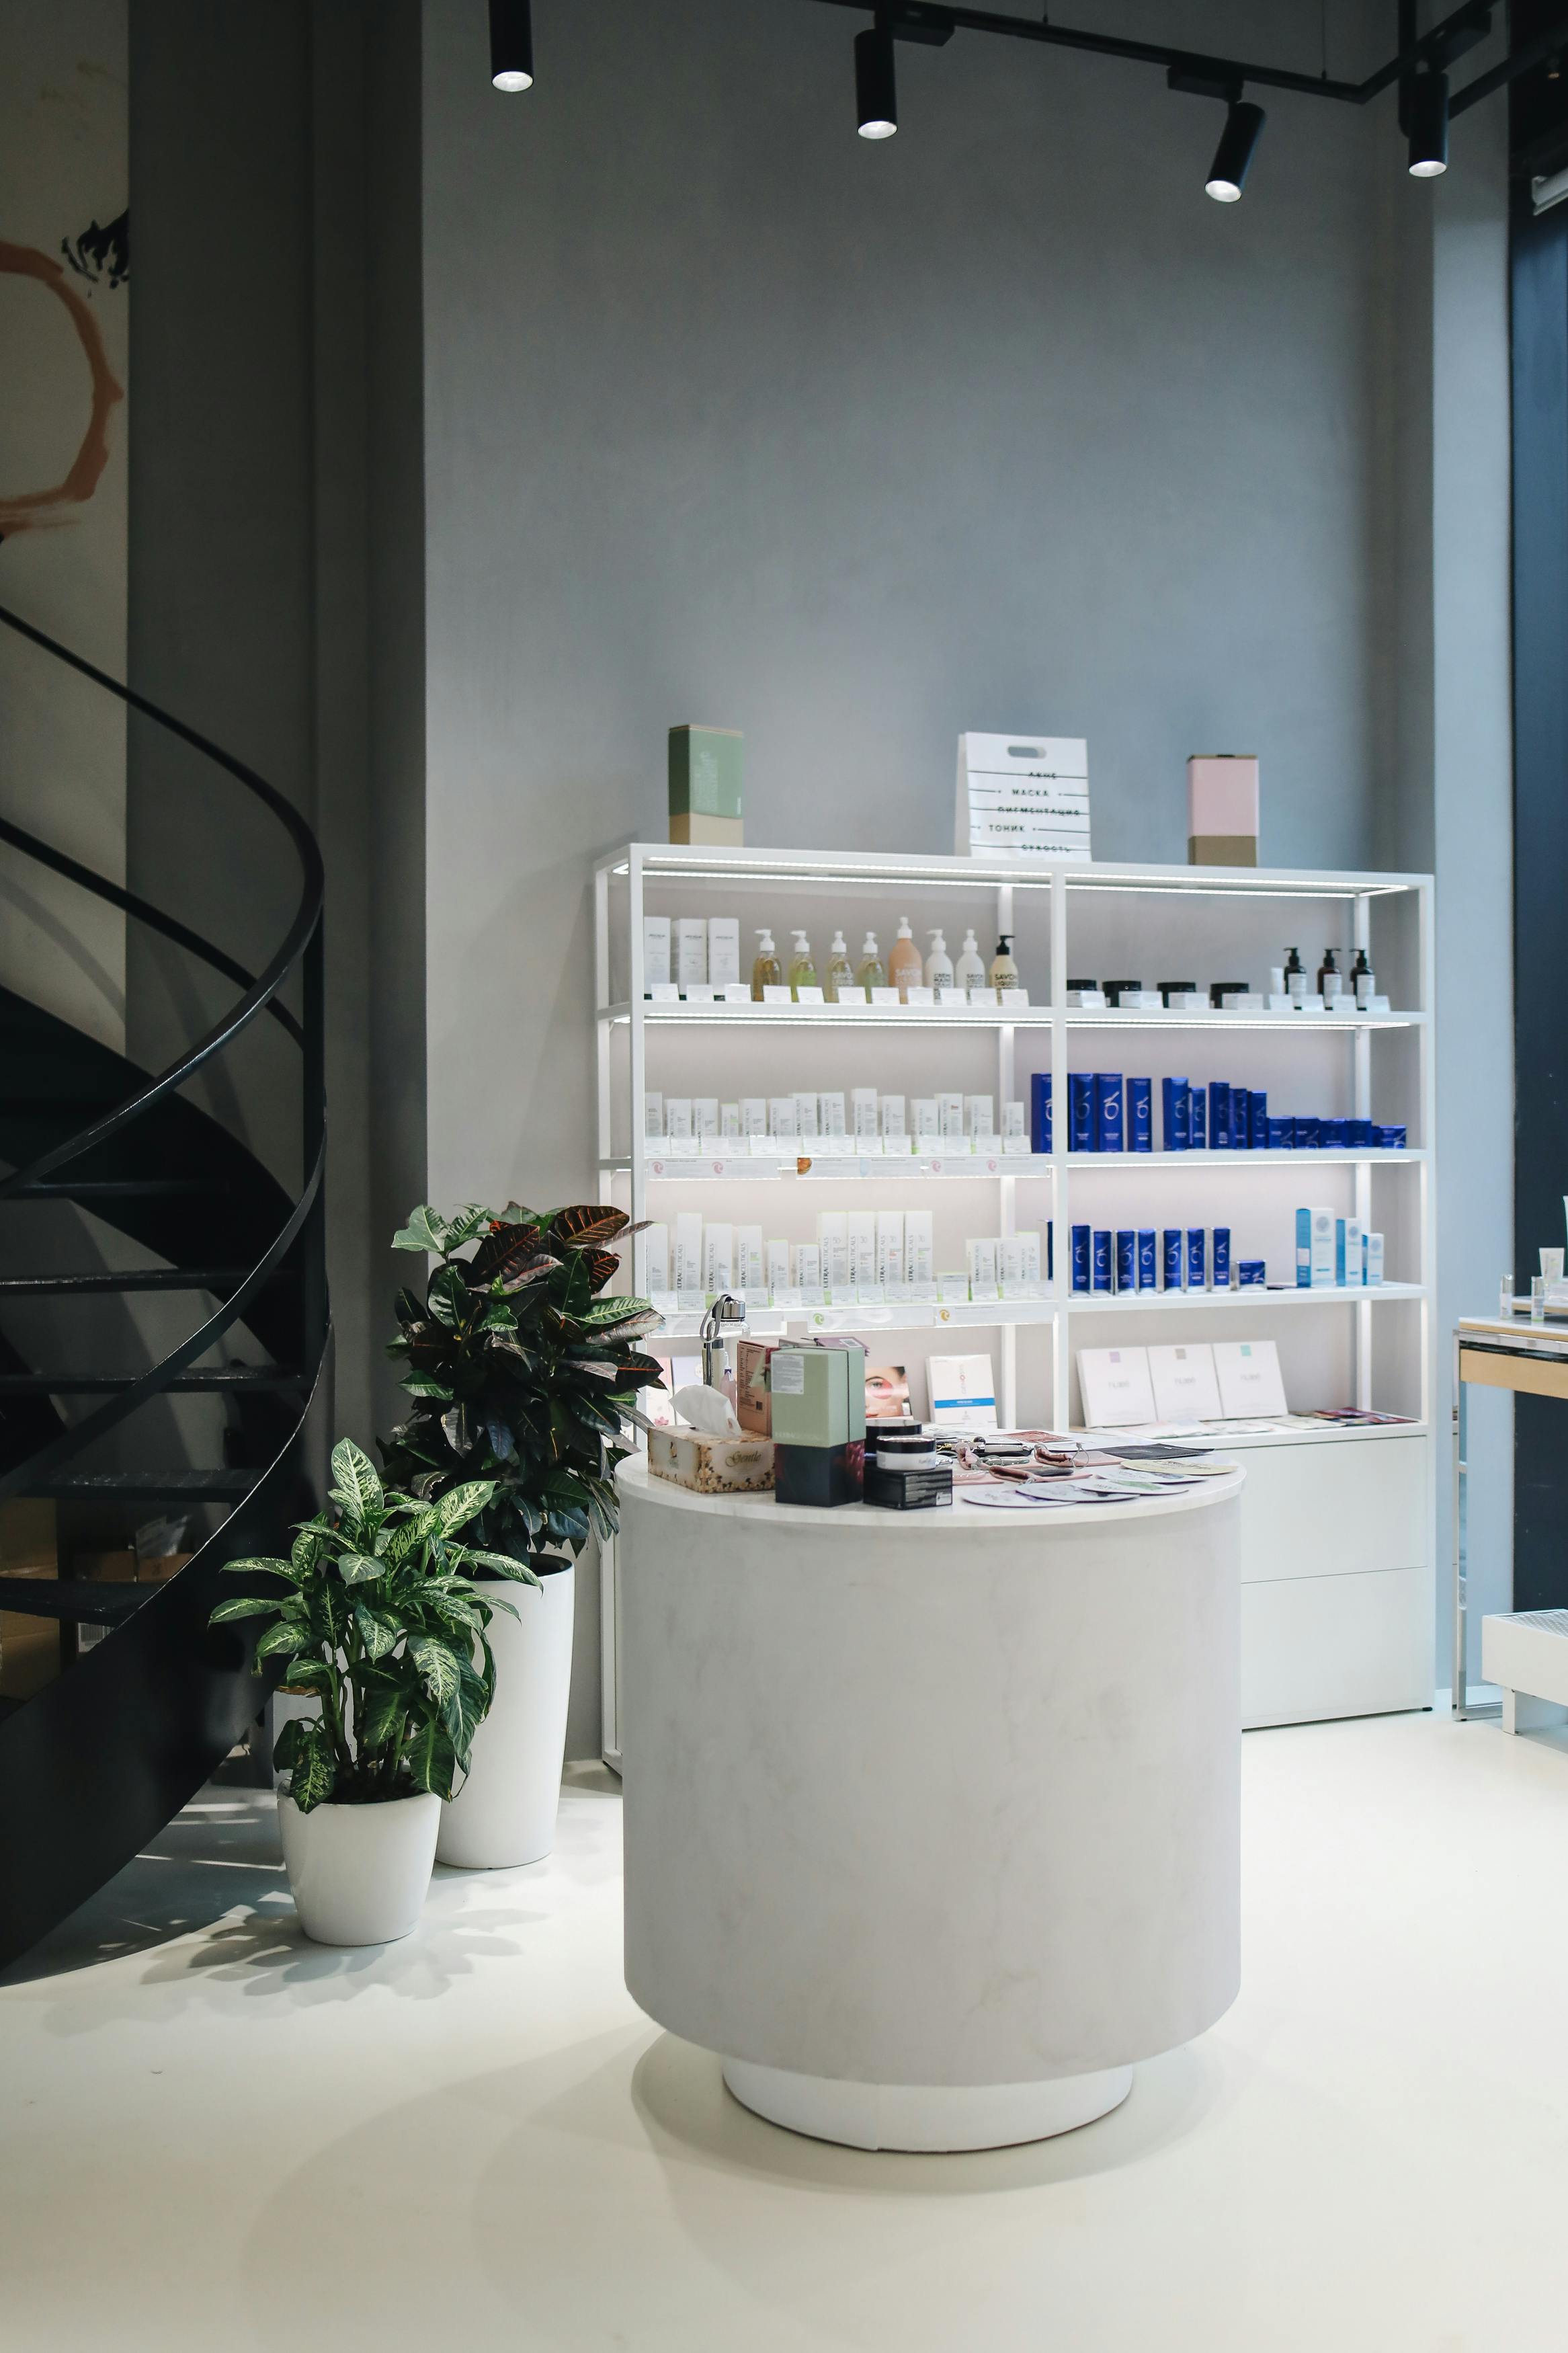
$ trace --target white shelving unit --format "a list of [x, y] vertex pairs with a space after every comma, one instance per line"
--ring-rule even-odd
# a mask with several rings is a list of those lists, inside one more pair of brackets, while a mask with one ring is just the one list
[[[600, 860], [595, 876], [600, 1193], [640, 1219], [689, 1209], [811, 1240], [818, 1207], [921, 1204], [935, 1212], [939, 1266], [963, 1263], [961, 1234], [1007, 1234], [1055, 1221], [1055, 1276], [1037, 1300], [752, 1310], [752, 1331], [834, 1330], [910, 1337], [910, 1364], [944, 1338], [993, 1346], [1002, 1419], [1061, 1427], [1079, 1420], [1074, 1353], [1080, 1346], [1265, 1331], [1278, 1341], [1292, 1404], [1380, 1406], [1412, 1417], [1407, 1424], [1352, 1430], [1326, 1427], [1246, 1445], [1244, 1703], [1254, 1725], [1431, 1704], [1435, 1504], [1430, 1452], [1435, 1281], [1431, 880], [1415, 875], [1089, 865], [1040, 871], [969, 860], [633, 843]], [[740, 915], [744, 972], [755, 927], [806, 927], [821, 957], [832, 927], [872, 927], [888, 945], [899, 916], [945, 928], [951, 950], [972, 923], [984, 946], [1013, 934], [1028, 1008], [819, 1007], [647, 1001], [642, 973], [643, 913]], [[1030, 1072], [1049, 1070], [1056, 1112], [1051, 1155], [826, 1158], [807, 1142], [764, 1157], [717, 1144], [710, 1156], [669, 1154], [644, 1136], [646, 1091], [723, 1098], [876, 1082], [881, 1092], [994, 1091], [998, 1103], [1027, 1097]], [[1079, 1154], [1067, 1150], [1068, 1072], [1110, 1064], [1152, 1081], [1157, 1142], [1162, 1075], [1266, 1087], [1275, 1112], [1371, 1117], [1408, 1126], [1409, 1150]], [[1072, 1293], [1070, 1226], [1230, 1225], [1234, 1259], [1265, 1256], [1272, 1282], [1292, 1280], [1294, 1208], [1329, 1202], [1385, 1232], [1390, 1279], [1372, 1291]], [[1325, 944], [1367, 950], [1394, 1010], [1382, 1014], [1082, 1011], [1067, 1007], [1068, 977], [1252, 981], [1296, 943], [1310, 970]], [[613, 1563], [606, 1593], [605, 1723], [615, 1723]], [[668, 1316], [661, 1340], [690, 1340], [700, 1317]]]

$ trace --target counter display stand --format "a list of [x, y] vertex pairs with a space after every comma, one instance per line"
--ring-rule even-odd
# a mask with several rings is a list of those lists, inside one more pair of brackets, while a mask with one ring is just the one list
[[[1313, 1425], [1260, 1436], [1219, 1434], [1247, 1468], [1242, 1518], [1242, 1710], [1248, 1726], [1428, 1706], [1433, 1691], [1435, 1498], [1430, 1441], [1435, 1264], [1431, 880], [1417, 875], [1092, 865], [1038, 870], [967, 860], [632, 843], [601, 860], [595, 875], [599, 1193], [640, 1218], [761, 1223], [767, 1238], [814, 1240], [816, 1210], [917, 1207], [933, 1211], [938, 1270], [964, 1264], [964, 1239], [1039, 1230], [1055, 1222], [1054, 1273], [1034, 1298], [799, 1308], [752, 1305], [748, 1326], [757, 1335], [841, 1329], [910, 1370], [920, 1410], [928, 1354], [989, 1353], [1003, 1423], [1079, 1426], [1078, 1349], [1258, 1336], [1275, 1340], [1292, 1406], [1380, 1409], [1409, 1419], [1382, 1426]], [[887, 952], [905, 914], [920, 943], [940, 923], [952, 954], [972, 924], [987, 956], [1001, 932], [1012, 935], [1027, 1006], [811, 1006], [650, 1000], [644, 992], [644, 915], [738, 917], [743, 977], [763, 925], [785, 950], [794, 926], [807, 929], [821, 965], [836, 927], [856, 953], [868, 927]], [[997, 1115], [1048, 1070], [1056, 1111], [1051, 1154], [827, 1157], [803, 1142], [768, 1156], [716, 1145], [710, 1157], [674, 1156], [646, 1134], [647, 1092], [734, 1100], [876, 1085], [882, 1093], [992, 1092]], [[1163, 1076], [1265, 1089], [1275, 1112], [1366, 1118], [1406, 1126], [1408, 1149], [1085, 1154], [1068, 1150], [1068, 1074], [1108, 1068], [1152, 1079], [1157, 1145]], [[1291, 1282], [1297, 1207], [1330, 1206], [1385, 1234], [1387, 1281], [1372, 1290], [1262, 1289], [1084, 1296], [1070, 1291], [1070, 1227], [1230, 1227], [1233, 1259], [1266, 1257], [1271, 1282]], [[1247, 981], [1258, 990], [1294, 944], [1310, 973], [1331, 943], [1342, 964], [1365, 947], [1390, 1011], [1363, 1014], [1073, 1008], [1067, 1002], [1069, 977]], [[607, 1761], [619, 1765], [616, 1579], [613, 1546], [603, 1565], [604, 1705]], [[655, 1346], [695, 1347], [696, 1303], [668, 1317]]]

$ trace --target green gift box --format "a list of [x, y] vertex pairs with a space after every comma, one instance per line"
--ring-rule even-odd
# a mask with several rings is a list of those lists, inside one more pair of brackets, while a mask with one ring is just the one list
[[857, 1342], [840, 1345], [780, 1344], [769, 1359], [768, 1375], [774, 1442], [829, 1449], [865, 1440], [865, 1401], [866, 1349]]
[[668, 736], [668, 798], [670, 839], [674, 843], [742, 844], [743, 738], [740, 731], [689, 724], [671, 728]]

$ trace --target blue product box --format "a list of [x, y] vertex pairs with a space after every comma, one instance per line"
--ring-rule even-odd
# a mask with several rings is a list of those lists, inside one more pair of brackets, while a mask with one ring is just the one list
[[1121, 1073], [1096, 1072], [1093, 1077], [1094, 1149], [1100, 1152], [1121, 1152], [1124, 1148], [1123, 1125], [1123, 1086]]
[[1317, 1148], [1321, 1141], [1320, 1131], [1321, 1123], [1317, 1117], [1297, 1115], [1294, 1121], [1295, 1145], [1297, 1149]]
[[1071, 1229], [1071, 1288], [1076, 1293], [1088, 1293], [1090, 1289], [1091, 1249], [1091, 1228], [1086, 1224], [1074, 1224]]
[[1407, 1149], [1407, 1126], [1404, 1124], [1379, 1126], [1375, 1134], [1379, 1149]]
[[1152, 1150], [1152, 1082], [1150, 1077], [1129, 1077], [1127, 1083], [1126, 1124], [1126, 1148], [1131, 1152], [1148, 1153]]
[[1238, 1261], [1237, 1270], [1238, 1288], [1266, 1287], [1266, 1261], [1257, 1260]]
[[1116, 1233], [1116, 1289], [1120, 1292], [1131, 1292], [1136, 1289], [1137, 1236], [1134, 1229], [1118, 1229]]
[[1262, 1148], [1262, 1135], [1254, 1136], [1252, 1126], [1250, 1092], [1247, 1088], [1232, 1086], [1231, 1094], [1231, 1118], [1233, 1148], [1242, 1149]]
[[1267, 1122], [1267, 1134], [1268, 1148], [1271, 1150], [1290, 1149], [1294, 1145], [1294, 1121], [1289, 1118], [1269, 1116]]
[[1094, 1082], [1091, 1074], [1081, 1072], [1068, 1073], [1069, 1103], [1069, 1150], [1089, 1152], [1095, 1150], [1094, 1113]]
[[1111, 1291], [1112, 1254], [1112, 1235], [1109, 1229], [1092, 1229], [1091, 1240], [1092, 1288], [1095, 1293]]
[[1228, 1289], [1230, 1285], [1230, 1229], [1217, 1226], [1213, 1231], [1212, 1261], [1212, 1278], [1215, 1289]]
[[1164, 1078], [1162, 1083], [1163, 1130], [1163, 1149], [1167, 1153], [1188, 1150], [1190, 1142], [1189, 1106], [1191, 1082], [1184, 1077]]
[[1209, 1148], [1216, 1150], [1232, 1148], [1231, 1089], [1226, 1082], [1210, 1082], [1207, 1092], [1207, 1122]]
[[1193, 1290], [1200, 1290], [1205, 1288], [1205, 1232], [1203, 1228], [1187, 1229], [1186, 1237], [1186, 1288]]
[[1032, 1074], [1030, 1081], [1030, 1139], [1032, 1153], [1048, 1155], [1052, 1150], [1052, 1075], [1048, 1072]]
[[1138, 1290], [1153, 1292], [1157, 1287], [1157, 1240], [1156, 1229], [1138, 1229]]
[[1347, 1148], [1347, 1120], [1338, 1117], [1320, 1119], [1320, 1148], [1338, 1150]]
[[1206, 1149], [1206, 1098], [1203, 1087], [1189, 1089], [1188, 1110], [1190, 1148], [1195, 1150]]
[[1248, 1095], [1251, 1148], [1259, 1150], [1267, 1148], [1268, 1140], [1268, 1100], [1266, 1092], [1253, 1090]]
[[1363, 1149], [1372, 1147], [1373, 1143], [1373, 1127], [1370, 1119], [1358, 1118], [1346, 1121], [1346, 1142], [1350, 1148]]
[[1181, 1229], [1164, 1229], [1163, 1233], [1163, 1286], [1168, 1291], [1180, 1291], [1183, 1287], [1183, 1233]]

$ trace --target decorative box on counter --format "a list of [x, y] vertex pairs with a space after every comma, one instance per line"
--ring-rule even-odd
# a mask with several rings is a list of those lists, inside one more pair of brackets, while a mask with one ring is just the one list
[[701, 1493], [752, 1493], [772, 1488], [774, 1482], [774, 1450], [771, 1440], [751, 1436], [718, 1436], [685, 1428], [655, 1427], [648, 1434], [648, 1465], [652, 1474]]
[[826, 1507], [862, 1499], [866, 1429], [865, 1404], [866, 1351], [858, 1341], [837, 1338], [778, 1345], [768, 1366], [777, 1501]]

